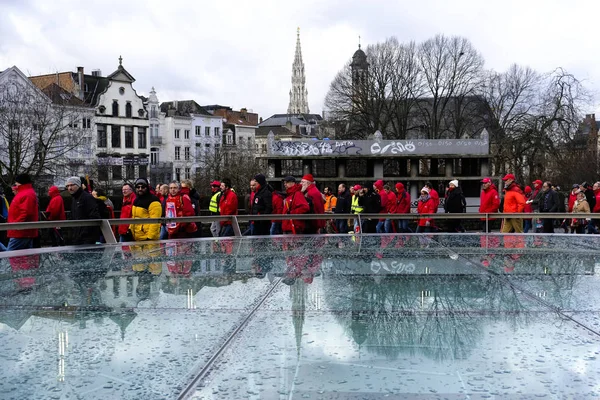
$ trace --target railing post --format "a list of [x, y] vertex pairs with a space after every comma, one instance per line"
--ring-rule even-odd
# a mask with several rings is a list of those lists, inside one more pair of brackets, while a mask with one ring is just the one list
[[357, 215], [359, 231], [359, 234], [362, 235], [363, 231], [362, 227], [361, 214], [359, 213], [357, 214], [355, 215]]
[[234, 231], [234, 235], [237, 237], [241, 237], [242, 235], [239, 225], [238, 220], [236, 215], [232, 216], [232, 226]]
[[102, 234], [106, 243], [109, 244], [114, 244], [118, 243], [116, 239], [110, 223], [108, 220], [103, 219], [100, 226]]

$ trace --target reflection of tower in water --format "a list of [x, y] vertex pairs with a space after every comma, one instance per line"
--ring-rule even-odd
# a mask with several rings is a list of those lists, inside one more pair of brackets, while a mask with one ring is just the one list
[[292, 320], [294, 328], [296, 344], [297, 358], [300, 359], [300, 353], [302, 342], [303, 329], [305, 318], [307, 290], [307, 285], [303, 280], [299, 279], [290, 287], [290, 297], [292, 301], [291, 311], [292, 309]]

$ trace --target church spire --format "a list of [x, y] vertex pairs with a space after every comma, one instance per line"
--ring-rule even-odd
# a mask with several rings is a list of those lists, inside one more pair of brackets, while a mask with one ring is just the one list
[[295, 55], [292, 70], [292, 87], [289, 94], [290, 98], [287, 114], [292, 114], [309, 113], [309, 110], [307, 98], [308, 93], [305, 86], [304, 64], [302, 58], [300, 39], [300, 27], [297, 30], [297, 37]]

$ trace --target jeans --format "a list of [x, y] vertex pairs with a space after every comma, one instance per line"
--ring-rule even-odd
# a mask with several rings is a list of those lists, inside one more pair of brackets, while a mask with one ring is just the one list
[[6, 250], [8, 251], [24, 249], [29, 249], [33, 247], [33, 239], [31, 238], [10, 238]]
[[384, 233], [385, 231], [384, 227], [385, 223], [385, 221], [379, 221], [376, 226], [376, 233]]
[[524, 220], [524, 233], [528, 233], [529, 229], [530, 231], [532, 227], [532, 220], [530, 219], [526, 220]]
[[399, 232], [404, 233], [408, 233], [412, 232], [410, 228], [409, 227], [409, 220], [407, 219], [401, 219], [403, 220], [399, 220], [398, 224]]
[[270, 230], [270, 235], [281, 235], [282, 233], [282, 226], [281, 222], [272, 222]]
[[[590, 221], [587, 221], [587, 233], [590, 234], [597, 234], [599, 233], [592, 220], [588, 220]], [[9, 244], [10, 246], [10, 241]]]
[[166, 227], [167, 226], [161, 225], [159, 240], [164, 240], [168, 239], [168, 231]]
[[336, 220], [336, 227], [339, 234], [343, 233], [345, 234], [349, 232], [349, 229], [348, 224], [346, 219], [338, 219], [340, 220]]
[[384, 227], [385, 233], [393, 233], [392, 222], [390, 219], [386, 219], [384, 222]]
[[230, 236], [234, 236], [233, 228], [232, 225], [225, 225], [221, 227], [219, 234], [220, 237]]

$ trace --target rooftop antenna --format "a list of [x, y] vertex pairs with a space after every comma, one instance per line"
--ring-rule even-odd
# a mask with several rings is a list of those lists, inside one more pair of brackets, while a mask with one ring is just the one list
[[358, 48], [361, 49], [361, 45], [360, 40], [361, 40], [361, 36], [359, 34], [358, 39]]

